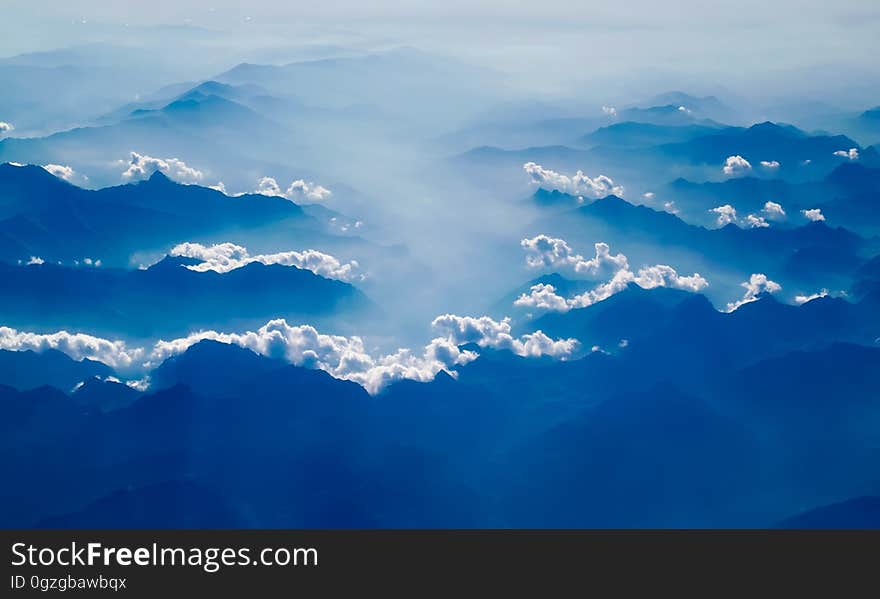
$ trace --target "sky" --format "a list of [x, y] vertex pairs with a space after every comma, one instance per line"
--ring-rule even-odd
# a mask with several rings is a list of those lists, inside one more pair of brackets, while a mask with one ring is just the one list
[[[201, 44], [203, 48], [223, 47], [220, 57], [232, 61], [282, 62], [303, 57], [282, 48], [314, 44], [366, 49], [407, 44], [456, 56], [515, 75], [518, 82], [546, 95], [627, 96], [633, 88], [683, 86], [702, 87], [706, 93], [724, 91], [769, 99], [822, 91], [829, 101], [859, 105], [876, 92], [878, 76], [873, 63], [880, 50], [880, 4], [866, 0], [838, 2], [801, 1], [677, 2], [578, 2], [551, 0], [539, 3], [501, 0], [428, 2], [357, 2], [349, 0], [319, 3], [215, 0], [210, 2], [155, 0], [151, 2], [115, 2], [80, 0], [63, 3], [40, 1], [7, 0], [0, 28], [0, 57], [91, 42], [138, 44], [160, 42], [170, 48]], [[185, 53], [188, 61], [200, 61], [198, 53]]]

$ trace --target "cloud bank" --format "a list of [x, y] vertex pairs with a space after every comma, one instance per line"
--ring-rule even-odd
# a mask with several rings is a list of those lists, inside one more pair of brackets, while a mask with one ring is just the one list
[[609, 280], [588, 291], [570, 298], [561, 297], [553, 285], [539, 284], [532, 286], [529, 293], [521, 294], [514, 302], [514, 306], [537, 310], [566, 312], [572, 309], [583, 308], [604, 300], [622, 291], [632, 283], [646, 289], [667, 287], [697, 292], [708, 286], [708, 282], [698, 273], [688, 276], [683, 276], [670, 266], [660, 264], [639, 269], [637, 273], [631, 272], [626, 255], [620, 254], [611, 256], [608, 244], [601, 242], [595, 244], [596, 257], [586, 262], [581, 256], [572, 252], [564, 240], [540, 235], [534, 238], [522, 240], [522, 246], [528, 252], [527, 263], [530, 267], [573, 265], [577, 272], [577, 265], [588, 264], [595, 268], [583, 268], [588, 272], [597, 272], [600, 264], [612, 267], [612, 274]]
[[627, 257], [622, 254], [611, 255], [609, 245], [603, 242], [595, 243], [595, 254], [593, 258], [587, 259], [583, 256], [574, 252], [565, 240], [541, 234], [533, 238], [521, 240], [521, 247], [526, 251], [526, 265], [531, 268], [539, 268], [570, 269], [579, 274], [599, 275], [605, 272], [615, 272], [628, 266]]
[[532, 184], [549, 191], [557, 191], [571, 195], [599, 199], [610, 195], [623, 196], [624, 192], [623, 186], [618, 185], [610, 178], [604, 175], [600, 175], [594, 178], [588, 177], [580, 170], [572, 177], [547, 169], [533, 162], [527, 162], [522, 166], [526, 173], [530, 176]]
[[334, 256], [312, 249], [308, 249], [301, 252], [291, 251], [266, 254], [250, 255], [247, 248], [228, 242], [207, 246], [197, 243], [186, 242], [171, 248], [170, 255], [197, 259], [203, 261], [199, 264], [186, 266], [186, 268], [199, 272], [211, 271], [225, 273], [254, 262], [270, 265], [275, 264], [308, 270], [322, 277], [348, 282], [365, 279], [365, 275], [359, 273], [359, 264], [354, 260], [344, 263]]
[[62, 331], [49, 334], [40, 334], [20, 331], [7, 327], [0, 327], [0, 349], [15, 351], [23, 351], [28, 350], [40, 352], [50, 349], [61, 351], [76, 360], [91, 359], [99, 361], [115, 369], [126, 370], [137, 367], [139, 362], [145, 357], [145, 351], [141, 348], [128, 348], [124, 341], [113, 341], [85, 334]]

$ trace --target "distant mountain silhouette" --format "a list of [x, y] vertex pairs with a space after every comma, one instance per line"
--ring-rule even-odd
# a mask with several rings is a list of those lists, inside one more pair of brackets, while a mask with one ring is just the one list
[[32, 351], [16, 351], [0, 350], [0, 385], [6, 385], [21, 390], [33, 389], [38, 387], [49, 386], [68, 391], [72, 390], [75, 385], [93, 377], [106, 377], [112, 374], [112, 370], [102, 363], [88, 359], [80, 361], [74, 360], [58, 350], [48, 349], [39, 353]]
[[779, 173], [797, 172], [797, 168], [807, 159], [815, 173], [825, 169], [829, 171], [841, 163], [841, 159], [833, 154], [837, 150], [860, 147], [855, 141], [842, 135], [820, 135], [812, 136], [790, 125], [765, 122], [747, 128], [733, 127], [685, 142], [658, 146], [658, 151], [671, 158], [687, 160], [691, 162], [718, 166], [719, 170], [727, 157], [733, 155], [742, 155], [757, 169], [761, 160], [780, 162]]
[[147, 269], [129, 270], [88, 267], [68, 267], [49, 264], [21, 266], [0, 265], [0, 275], [9, 283], [8, 291], [0, 300], [6, 324], [22, 328], [35, 325], [57, 329], [88, 330], [97, 334], [113, 336], [123, 333], [140, 337], [161, 336], [183, 336], [197, 328], [256, 327], [273, 318], [310, 319], [317, 323], [323, 318], [347, 311], [365, 313], [376, 308], [361, 292], [346, 282], [324, 278], [310, 271], [291, 266], [270, 265], [254, 262], [225, 273], [193, 271], [185, 267], [195, 261], [187, 258], [168, 257]]
[[695, 116], [717, 120], [722, 122], [731, 123], [740, 119], [740, 117], [735, 110], [715, 96], [696, 96], [680, 91], [671, 91], [654, 96], [646, 102], [647, 105], [656, 106], [670, 105], [681, 106]]
[[720, 205], [731, 204], [742, 214], [752, 213], [766, 217], [762, 211], [767, 200], [781, 204], [787, 216], [780, 220], [767, 219], [771, 226], [784, 228], [802, 224], [807, 220], [799, 212], [804, 209], [820, 208], [828, 223], [837, 226], [844, 226], [860, 233], [873, 235], [880, 231], [880, 221], [875, 204], [876, 195], [880, 192], [880, 169], [870, 168], [858, 163], [843, 163], [836, 167], [823, 180], [795, 183], [776, 178], [739, 177], [720, 182], [695, 183], [679, 178], [665, 186], [658, 194], [663, 199], [674, 198], [676, 208], [689, 220], [701, 223], [709, 223], [713, 215], [708, 210]]
[[92, 377], [86, 379], [72, 391], [71, 397], [86, 410], [106, 412], [125, 407], [131, 404], [140, 397], [141, 393], [128, 385], [112, 380], [103, 380], [97, 377]]
[[603, 127], [580, 138], [579, 142], [584, 145], [599, 145], [611, 147], [636, 147], [651, 146], [669, 143], [682, 142], [715, 132], [718, 128], [705, 125], [697, 125], [691, 124], [674, 126], [626, 121]]
[[699, 118], [697, 114], [682, 110], [680, 104], [665, 104], [646, 107], [633, 107], [624, 109], [619, 112], [618, 118], [624, 121], [632, 121], [640, 123], [667, 126], [678, 126], [697, 125], [720, 128], [721, 124], [707, 118]]
[[[841, 285], [848, 286], [851, 272], [861, 261], [860, 252], [869, 244], [859, 236], [841, 227], [833, 227], [819, 221], [788, 229], [772, 228], [747, 229], [731, 224], [715, 230], [689, 224], [675, 215], [642, 205], [638, 206], [615, 196], [608, 196], [570, 211], [549, 214], [530, 226], [529, 231], [537, 230], [563, 237], [576, 247], [588, 247], [600, 240], [629, 255], [627, 247], [635, 247], [640, 253], [630, 256], [636, 264], [650, 260], [656, 263], [663, 254], [686, 251], [711, 261], [724, 268], [737, 268], [751, 272], [769, 272], [806, 287], [813, 286], [818, 279], [821, 286]], [[820, 255], [821, 260], [810, 261], [809, 256]], [[655, 249], [651, 252], [645, 251], [646, 245]], [[573, 198], [568, 205], [578, 205]], [[681, 270], [684, 266], [675, 264]]]
[[127, 266], [132, 253], [153, 249], [163, 252], [176, 243], [212, 233], [265, 226], [271, 223], [286, 222], [301, 228], [322, 228], [304, 215], [300, 207], [285, 198], [256, 195], [230, 197], [212, 189], [175, 183], [157, 171], [146, 181], [93, 191], [82, 189], [61, 181], [38, 166], [18, 167], [0, 163], [0, 195], [5, 218], [0, 221], [0, 258], [10, 264], [33, 255], [50, 261], [61, 260], [68, 263], [88, 257], [100, 258], [105, 264]]
[[[571, 361], [519, 357], [509, 352], [472, 347], [482, 355], [452, 377], [442, 373], [430, 383], [398, 382], [372, 398], [361, 387], [318, 370], [295, 367], [236, 346], [204, 341], [154, 370], [151, 392], [101, 410], [79, 392], [96, 397], [113, 388], [91, 380], [70, 397], [46, 386], [26, 393], [0, 386], [1, 452], [25, 457], [0, 460], [0, 476], [16, 483], [0, 492], [3, 525], [80, 526], [453, 526], [678, 527], [761, 526], [833, 496], [853, 496], [874, 474], [873, 424], [880, 415], [870, 383], [880, 349], [837, 344], [811, 349], [847, 326], [862, 326], [840, 316], [840, 300], [818, 300], [796, 308], [761, 299], [730, 314], [719, 314], [700, 296], [632, 289], [598, 308], [593, 331], [638, 312], [637, 303], [646, 302], [645, 331], [614, 356], [596, 353]], [[66, 494], [52, 493], [52, 488], [77, 480]], [[201, 511], [199, 502], [217, 500], [216, 507]]]

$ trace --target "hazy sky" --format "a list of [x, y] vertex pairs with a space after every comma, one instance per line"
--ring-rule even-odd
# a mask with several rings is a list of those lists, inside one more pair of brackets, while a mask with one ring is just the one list
[[[384, 45], [409, 44], [453, 54], [519, 75], [521, 82], [533, 85], [537, 94], [563, 92], [600, 96], [597, 86], [606, 86], [625, 96], [634, 88], [692, 85], [710, 91], [725, 89], [748, 95], [791, 96], [822, 91], [828, 100], [859, 104], [877, 91], [876, 56], [880, 54], [880, 5], [874, 0], [819, 1], [811, 0], [712, 2], [693, 0], [611, 2], [556, 0], [529, 2], [505, 0], [381, 1], [364, 2], [351, 0], [321, 2], [152, 0], [148, 2], [76, 0], [61, 3], [42, 0], [6, 0], [0, 27], [0, 56], [96, 41], [143, 44], [222, 46], [227, 54], [205, 53], [218, 61], [286, 59], [279, 48], [307, 44], [330, 44], [367, 49]], [[180, 52], [187, 60], [198, 61], [198, 53]], [[260, 47], [275, 48], [276, 54], [256, 52]]]

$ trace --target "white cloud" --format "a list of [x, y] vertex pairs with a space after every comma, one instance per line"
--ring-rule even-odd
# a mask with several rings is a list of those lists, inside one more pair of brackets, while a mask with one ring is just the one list
[[829, 290], [824, 288], [817, 292], [810, 295], [797, 295], [795, 298], [795, 303], [799, 305], [812, 301], [812, 300], [825, 297], [829, 295]]
[[648, 201], [653, 200], [655, 196], [654, 192], [647, 192], [643, 194], [643, 198]]
[[774, 220], [781, 220], [785, 218], [786, 214], [781, 204], [767, 200], [762, 211], [767, 219]]
[[116, 369], [127, 370], [137, 366], [144, 356], [144, 350], [140, 348], [128, 348], [124, 341], [113, 341], [85, 334], [62, 331], [49, 334], [42, 334], [23, 332], [7, 327], [0, 327], [0, 349], [19, 351], [31, 350], [37, 352], [53, 349], [61, 351], [76, 360], [93, 359], [101, 362]]
[[566, 299], [556, 293], [556, 287], [549, 284], [537, 284], [530, 287], [530, 292], [527, 294], [521, 294], [514, 302], [515, 306], [547, 311], [566, 312], [572, 308]]
[[617, 116], [617, 109], [613, 106], [602, 105], [601, 109], [604, 115], [609, 116], [613, 118]]
[[657, 265], [645, 267], [640, 269], [633, 281], [642, 288], [649, 289], [660, 287], [668, 287], [693, 292], [698, 292], [708, 286], [708, 281], [698, 273], [687, 276], [679, 275], [675, 269], [669, 265]]
[[807, 209], [801, 211], [804, 216], [809, 220], [813, 222], [818, 222], [826, 220], [820, 209], [816, 208], [817, 209]]
[[769, 279], [765, 274], [759, 273], [752, 273], [748, 282], [747, 280], [740, 285], [746, 289], [745, 293], [741, 299], [727, 304], [727, 311], [731, 313], [743, 305], [757, 300], [759, 295], [763, 293], [776, 293], [782, 289], [781, 285]]
[[374, 395], [392, 381], [407, 379], [430, 382], [441, 369], [455, 376], [452, 367], [466, 364], [479, 356], [476, 352], [460, 350], [457, 344], [446, 338], [436, 338], [426, 345], [422, 354], [418, 356], [407, 349], [400, 349], [392, 354], [375, 357], [368, 352], [361, 338], [322, 334], [310, 325], [292, 326], [281, 318], [269, 322], [258, 330], [241, 333], [219, 333], [215, 331], [204, 331], [174, 340], [157, 342], [150, 355], [150, 365], [157, 365], [169, 357], [183, 352], [194, 344], [206, 339], [241, 346], [265, 356], [283, 359], [297, 366], [323, 370], [336, 378], [356, 382]]
[[843, 157], [848, 159], [854, 161], [859, 159], [859, 152], [857, 148], [851, 148], [848, 150], [839, 150], [832, 153], [836, 156]]
[[[569, 358], [579, 349], [579, 343], [574, 339], [552, 339], [540, 331], [516, 337], [512, 337], [509, 318], [499, 322], [487, 317], [473, 318], [447, 314], [436, 317], [431, 326], [442, 335], [431, 340], [419, 354], [407, 349], [399, 349], [392, 354], [374, 356], [366, 349], [363, 338], [321, 334], [311, 325], [290, 326], [284, 319], [271, 320], [257, 330], [240, 333], [224, 333], [211, 330], [197, 332], [181, 338], [157, 341], [149, 351], [142, 348], [130, 348], [122, 341], [113, 341], [85, 334], [64, 331], [48, 334], [27, 333], [0, 326], [0, 349], [19, 351], [56, 349], [77, 360], [88, 358], [102, 362], [121, 372], [144, 374], [172, 356], [182, 353], [200, 341], [209, 340], [241, 346], [261, 355], [285, 360], [297, 366], [324, 370], [334, 377], [359, 383], [371, 394], [377, 393], [390, 382], [405, 379], [429, 382], [442, 370], [456, 377], [454, 367], [464, 365], [476, 359], [479, 353], [458, 347], [466, 343], [474, 343], [480, 346], [507, 350], [524, 357], [550, 356], [559, 359]], [[149, 375], [126, 384], [143, 391], [149, 383]]]
[[777, 169], [780, 167], [780, 163], [778, 161], [772, 160], [774, 161], [760, 161], [760, 165], [765, 168], [773, 170]]
[[675, 207], [675, 202], [673, 201], [666, 201], [668, 202], [664, 202], [664, 210], [669, 213], [672, 214], [678, 214], [679, 210]]
[[267, 265], [276, 264], [295, 267], [311, 271], [323, 277], [344, 281], [363, 280], [365, 275], [358, 273], [359, 265], [357, 261], [343, 262], [331, 255], [312, 249], [308, 249], [301, 252], [291, 251], [266, 254], [250, 255], [247, 248], [229, 242], [207, 246], [197, 243], [186, 242], [171, 248], [170, 255], [192, 258], [203, 261], [199, 264], [186, 267], [200, 273], [210, 270], [220, 273], [228, 272], [254, 262], [258, 262]]
[[725, 163], [722, 169], [724, 174], [730, 176], [737, 176], [751, 171], [752, 167], [750, 163], [746, 159], [739, 155], [734, 155], [726, 158]]
[[507, 350], [524, 357], [550, 356], [563, 359], [571, 356], [580, 345], [574, 339], [554, 340], [539, 331], [516, 338], [511, 335], [509, 318], [499, 322], [487, 317], [473, 318], [447, 314], [436, 317], [431, 326], [443, 335], [430, 341], [419, 356], [408, 349], [399, 349], [395, 353], [374, 357], [367, 351], [362, 338], [321, 334], [310, 325], [292, 326], [282, 319], [270, 321], [260, 329], [239, 334], [204, 331], [174, 340], [157, 342], [149, 357], [149, 365], [153, 366], [205, 339], [242, 346], [262, 355], [286, 360], [298, 366], [321, 369], [337, 378], [359, 383], [374, 395], [392, 381], [404, 379], [431, 381], [441, 369], [455, 376], [454, 367], [468, 363], [479, 357], [476, 352], [459, 349], [461, 344], [474, 343], [480, 346]]
[[737, 215], [735, 208], [729, 204], [726, 204], [712, 209], [709, 211], [718, 214], [716, 222], [719, 227], [722, 227], [732, 223], [736, 223]]
[[71, 183], [85, 183], [89, 180], [87, 176], [79, 174], [71, 167], [67, 165], [51, 164], [47, 164], [42, 166], [46, 171], [59, 178]]
[[319, 202], [327, 200], [332, 196], [332, 192], [328, 189], [320, 185], [300, 179], [292, 182], [288, 188], [285, 195], [288, 199], [295, 200], [306, 200], [314, 202]]
[[0, 135], [7, 134], [15, 129], [15, 128], [11, 123], [0, 121]]
[[125, 384], [129, 387], [141, 392], [145, 392], [149, 387], [151, 380], [149, 376], [145, 376], [139, 379], [126, 381]]
[[208, 188], [213, 189], [220, 192], [224, 194], [228, 194], [227, 193], [226, 187], [223, 181], [219, 181], [216, 185], [212, 185], [208, 186]]
[[283, 197], [292, 201], [297, 202], [309, 201], [310, 202], [320, 202], [328, 199], [332, 196], [332, 192], [328, 189], [312, 182], [306, 182], [302, 179], [294, 181], [289, 185], [286, 191], [282, 190], [276, 179], [267, 176], [260, 179], [254, 193], [263, 195]]
[[72, 179], [75, 173], [74, 169], [70, 166], [54, 164], [47, 164], [42, 167], [53, 175], [64, 180], [69, 181]]
[[549, 356], [559, 359], [565, 359], [572, 356], [580, 347], [580, 343], [574, 338], [553, 340], [541, 331], [527, 334], [515, 338], [511, 334], [510, 318], [506, 318], [501, 321], [496, 321], [487, 316], [475, 317], [446, 314], [435, 318], [431, 325], [437, 330], [446, 335], [446, 339], [457, 346], [474, 342], [477, 346], [503, 350], [508, 350], [517, 355], [525, 357]]
[[769, 224], [764, 217], [752, 214], [748, 214], [746, 218], [747, 223], [750, 228], [765, 228], [769, 227]]
[[31, 256], [27, 262], [26, 264], [29, 265], [41, 265], [45, 263], [45, 262], [42, 258], [35, 256]]
[[263, 177], [259, 179], [257, 187], [254, 191], [254, 193], [263, 195], [274, 196], [283, 196], [281, 189], [276, 180], [272, 177]]
[[595, 257], [588, 259], [573, 251], [565, 240], [541, 234], [533, 238], [521, 240], [521, 246], [526, 252], [526, 264], [531, 268], [572, 268], [576, 273], [583, 274], [598, 275], [609, 271], [614, 272], [628, 266], [626, 257], [622, 254], [611, 255], [608, 244], [601, 242], [595, 244]]
[[531, 183], [549, 191], [557, 191], [576, 196], [586, 196], [596, 199], [611, 195], [622, 196], [624, 192], [624, 187], [616, 185], [612, 179], [604, 175], [600, 175], [594, 178], [588, 177], [580, 170], [572, 177], [547, 169], [533, 162], [523, 164], [523, 168], [531, 178]]
[[161, 172], [170, 178], [180, 183], [189, 184], [198, 184], [205, 178], [203, 172], [189, 166], [184, 162], [176, 158], [156, 158], [131, 151], [130, 160], [127, 164], [127, 168], [122, 174], [123, 180], [139, 180], [148, 178], [157, 171]]
[[[630, 283], [634, 283], [645, 289], [660, 287], [668, 287], [697, 292], [708, 286], [708, 282], [698, 273], [688, 276], [679, 275], [675, 269], [670, 266], [660, 264], [639, 269], [638, 273], [634, 273], [630, 270], [626, 256], [618, 253], [613, 259], [613, 273], [609, 280], [588, 291], [567, 299], [557, 294], [555, 286], [547, 284], [538, 284], [531, 287], [528, 294], [521, 294], [514, 302], [514, 306], [532, 309], [565, 312], [572, 309], [583, 308], [604, 300], [625, 289]], [[600, 242], [595, 244], [597, 251], [597, 258], [601, 255], [610, 256], [608, 245]], [[576, 259], [584, 260], [579, 255]]]

